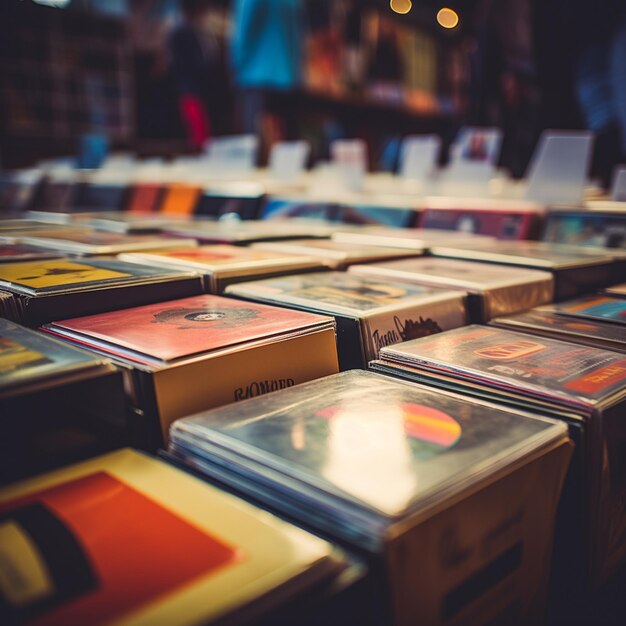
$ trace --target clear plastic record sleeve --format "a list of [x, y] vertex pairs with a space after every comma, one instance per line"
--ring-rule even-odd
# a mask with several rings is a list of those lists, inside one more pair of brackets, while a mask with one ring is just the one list
[[205, 285], [211, 293], [220, 293], [229, 282], [264, 278], [269, 276], [324, 269], [322, 261], [308, 256], [260, 250], [239, 246], [214, 244], [188, 248], [182, 247], [169, 250], [123, 254], [119, 256], [120, 260], [149, 266], [201, 272], [204, 276]]
[[548, 309], [555, 313], [569, 318], [583, 320], [597, 320], [614, 324], [618, 324], [622, 325], [626, 324], [626, 299], [605, 295], [598, 295], [583, 298], [554, 305]]
[[373, 276], [442, 288], [467, 290], [473, 315], [478, 320], [488, 320], [495, 316], [508, 314], [551, 302], [553, 295], [553, 278], [550, 273], [520, 268], [503, 267], [459, 260], [439, 258], [424, 258], [399, 260], [383, 263], [373, 263], [350, 267], [349, 272], [364, 276]]
[[420, 339], [404, 344], [383, 349], [380, 357], [385, 361], [416, 367], [422, 370], [443, 373], [459, 379], [469, 379], [511, 391], [528, 393], [540, 398], [579, 410], [585, 415], [602, 405], [626, 396], [626, 359], [621, 355], [613, 352], [491, 327], [472, 325], [429, 338]]
[[549, 307], [539, 307], [534, 309], [506, 317], [500, 317], [491, 321], [491, 325], [572, 342], [622, 353], [626, 353], [626, 328], [613, 323], [592, 319], [578, 319], [558, 314]]
[[[462, 326], [466, 322], [465, 293], [458, 291], [449, 291], [339, 272], [327, 272], [290, 276], [260, 281], [240, 283], [227, 287], [226, 294], [253, 300], [308, 310], [338, 317], [340, 354], [359, 351], [358, 357], [349, 360], [355, 366], [377, 357], [380, 347]], [[341, 334], [347, 323], [340, 324], [340, 317], [357, 324], [351, 335]]]
[[179, 420], [173, 424], [170, 432], [173, 449], [181, 442], [189, 449], [210, 449], [213, 454], [240, 458], [250, 474], [274, 478], [277, 489], [300, 483], [310, 499], [327, 502], [330, 497], [338, 514], [356, 507], [371, 515], [392, 521], [433, 505], [483, 480], [503, 467], [564, 435], [566, 426], [550, 420], [527, 418], [513, 412], [477, 404], [367, 372], [351, 371], [308, 383], [260, 398]]
[[113, 369], [105, 359], [67, 345], [59, 341], [35, 331], [22, 327], [0, 317], [0, 398], [13, 394], [26, 387], [31, 391], [47, 380], [61, 381], [63, 377], [70, 378], [83, 373], [95, 375], [98, 370], [108, 371]]
[[406, 249], [340, 242], [330, 239], [301, 239], [284, 242], [267, 242], [252, 244], [255, 249], [303, 255], [309, 255], [320, 260], [326, 265], [334, 269], [339, 269], [353, 264], [417, 256], [422, 252]]
[[333, 234], [333, 239], [341, 242], [415, 249], [423, 251], [430, 248], [434, 245], [469, 245], [488, 246], [495, 240], [491, 237], [462, 233], [447, 230], [404, 228], [393, 228], [381, 226], [365, 226], [351, 230], [340, 231]]
[[202, 279], [198, 273], [147, 267], [109, 259], [78, 259], [60, 258], [33, 262], [0, 264], [0, 290], [12, 294], [10, 298], [0, 298], [0, 315], [21, 323], [34, 326], [56, 319], [83, 315], [158, 301], [202, 293]]

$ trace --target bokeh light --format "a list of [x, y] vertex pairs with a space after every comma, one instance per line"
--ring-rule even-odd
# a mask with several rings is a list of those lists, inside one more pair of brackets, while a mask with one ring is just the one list
[[437, 16], [437, 23], [444, 28], [449, 29], [453, 29], [458, 25], [459, 21], [459, 16], [453, 9], [449, 8], [443, 8], [438, 11]]
[[407, 14], [412, 8], [412, 4], [411, 0], [390, 0], [390, 6], [393, 11], [399, 14]]

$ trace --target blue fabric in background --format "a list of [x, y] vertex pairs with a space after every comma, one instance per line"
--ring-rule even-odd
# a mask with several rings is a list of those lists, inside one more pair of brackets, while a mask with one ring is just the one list
[[303, 12], [300, 0], [233, 0], [233, 33], [231, 47], [232, 62], [236, 84], [242, 87], [255, 87], [288, 90], [298, 86], [301, 79], [302, 46], [303, 38]]

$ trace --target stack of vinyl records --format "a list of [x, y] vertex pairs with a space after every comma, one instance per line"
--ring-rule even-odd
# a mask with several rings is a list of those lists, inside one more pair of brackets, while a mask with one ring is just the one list
[[340, 270], [357, 263], [364, 263], [418, 256], [422, 254], [422, 250], [416, 250], [349, 243], [332, 240], [320, 239], [299, 239], [290, 241], [257, 243], [252, 246], [257, 249], [278, 252], [285, 254], [297, 254], [311, 256], [318, 259], [331, 269]]
[[129, 251], [163, 249], [184, 246], [192, 246], [197, 244], [193, 238], [182, 240], [157, 234], [140, 234], [130, 235], [112, 232], [103, 232], [87, 230], [83, 232], [67, 233], [59, 233], [58, 236], [53, 235], [44, 235], [34, 232], [32, 236], [22, 236], [19, 240], [23, 243], [41, 248], [51, 249], [67, 255], [113, 255]]
[[18, 262], [56, 258], [63, 256], [51, 250], [47, 250], [34, 246], [17, 243], [0, 243], [0, 263]]
[[[72, 223], [82, 224], [98, 230], [127, 234], [154, 233], [163, 231], [167, 226], [178, 223], [184, 225], [191, 222], [192, 218], [187, 216], [147, 214], [128, 212], [99, 211], [88, 213], [70, 214]], [[196, 223], [200, 220], [196, 218]]]
[[582, 568], [586, 579], [592, 584], [604, 581], [626, 558], [626, 517], [623, 504], [626, 497], [626, 475], [623, 452], [626, 441], [623, 414], [626, 398], [626, 357], [619, 353], [492, 327], [470, 326], [433, 337], [383, 349], [380, 360], [370, 364], [373, 369], [411, 380], [559, 418], [570, 424], [570, 431], [577, 444], [577, 492], [582, 497], [564, 517], [560, 533], [576, 535], [575, 527], [579, 521], [586, 536], [573, 538], [568, 553]]
[[328, 238], [338, 225], [328, 225], [318, 220], [305, 220], [293, 219], [291, 220], [261, 221], [249, 220], [230, 220], [194, 222], [188, 224], [180, 223], [173, 223], [166, 227], [165, 232], [184, 238], [193, 238], [205, 243], [247, 244], [251, 242], [320, 237]]
[[3, 434], [0, 438], [0, 482], [12, 480], [106, 451], [127, 443], [128, 439], [125, 401], [121, 374], [106, 360], [0, 318], [0, 410]]
[[405, 248], [424, 251], [436, 245], [476, 246], [480, 248], [487, 248], [496, 240], [491, 237], [438, 229], [395, 228], [380, 226], [364, 226], [341, 230], [333, 234], [333, 239], [341, 242], [368, 245]]
[[617, 324], [593, 319], [577, 319], [571, 316], [561, 315], [549, 307], [538, 307], [527, 311], [509, 316], [494, 319], [489, 323], [494, 326], [570, 342], [619, 352], [626, 353], [626, 328]]
[[626, 324], [626, 300], [615, 296], [607, 295], [597, 295], [561, 303], [554, 305], [551, 309], [554, 313], [571, 318], [585, 321], [590, 320], [607, 322], [622, 325]]
[[43, 327], [47, 332], [110, 357], [124, 369], [135, 415], [134, 422], [136, 441], [143, 448], [154, 450], [161, 445], [173, 420], [198, 411], [284, 388], [338, 371], [334, 320], [329, 317], [208, 295], [194, 297], [54, 322]]
[[262, 302], [334, 316], [337, 324], [339, 361], [342, 370], [365, 367], [368, 361], [376, 358], [380, 347], [462, 326], [466, 323], [465, 294], [458, 291], [446, 291], [352, 275], [341, 272], [325, 272], [240, 283], [227, 287], [226, 294], [254, 301]]
[[220, 294], [227, 285], [232, 283], [269, 277], [324, 269], [324, 265], [319, 259], [286, 253], [256, 250], [245, 247], [219, 244], [213, 245], [138, 253], [121, 254], [120, 260], [157, 267], [161, 267], [200, 272], [204, 275], [205, 290], [210, 293]]
[[468, 295], [468, 310], [473, 321], [486, 322], [495, 316], [518, 312], [542, 304], [551, 302], [553, 297], [553, 278], [550, 273], [522, 268], [515, 268], [449, 259], [437, 258], [423, 258], [362, 265], [351, 267], [349, 271], [356, 274], [438, 287], [465, 290]]
[[59, 318], [83, 315], [169, 299], [185, 297], [202, 293], [202, 278], [196, 273], [146, 267], [110, 259], [60, 259], [0, 264], [0, 316], [31, 326], [35, 326]]
[[471, 244], [440, 243], [431, 247], [431, 253], [436, 256], [501, 264], [549, 271], [553, 274], [555, 282], [555, 298], [559, 300], [574, 297], [597, 290], [614, 282], [616, 272], [619, 272], [622, 266], [609, 251], [595, 248], [588, 248], [532, 241], [493, 241], [488, 246], [481, 243]]
[[313, 593], [316, 587], [339, 575], [346, 565], [341, 554], [326, 542], [191, 477], [166, 464], [130, 450], [122, 450], [0, 490], [0, 509], [3, 570], [14, 575], [3, 577], [2, 612], [3, 624], [62, 624], [66, 626], [93, 624], [246, 624], [273, 613], [285, 603]]
[[390, 615], [379, 623], [413, 624], [474, 623], [536, 623], [543, 612], [556, 506], [572, 449], [563, 423], [480, 404], [368, 372], [351, 371], [174, 422], [170, 435], [170, 455], [174, 459], [307, 526], [368, 555], [370, 564], [383, 578], [375, 589], [385, 598]]

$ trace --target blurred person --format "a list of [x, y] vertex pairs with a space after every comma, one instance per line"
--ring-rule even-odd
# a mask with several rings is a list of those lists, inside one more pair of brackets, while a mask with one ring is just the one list
[[218, 4], [213, 0], [181, 0], [180, 5], [183, 17], [182, 23], [172, 32], [169, 42], [172, 76], [178, 99], [179, 112], [186, 131], [188, 140], [192, 148], [199, 150], [224, 122], [224, 108], [227, 101], [227, 81], [222, 50], [212, 19], [212, 11]]
[[539, 99], [535, 84], [537, 75], [533, 55], [533, 29], [531, 0], [479, 0], [476, 4], [473, 17], [474, 37], [467, 42], [471, 65], [470, 94], [471, 100], [470, 123], [477, 125], [496, 126], [502, 128], [503, 136], [499, 165], [507, 169], [516, 178], [523, 176], [527, 168], [539, 131], [538, 125]]
[[577, 44], [577, 53], [574, 60], [576, 93], [587, 127], [595, 133], [594, 155], [591, 174], [608, 186], [615, 165], [626, 160], [626, 3], [620, 0], [578, 0], [573, 3], [574, 26]]
[[[242, 132], [263, 135], [263, 118], [269, 108], [273, 95], [292, 92], [301, 84], [304, 12], [300, 0], [233, 0], [233, 30], [231, 44], [231, 59], [235, 84], [239, 88], [241, 128]], [[295, 118], [293, 108], [285, 105], [281, 111], [274, 97], [274, 106], [282, 116], [283, 135], [293, 139]]]

